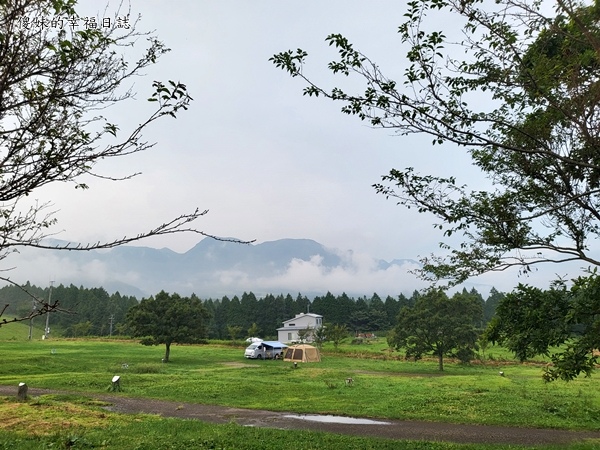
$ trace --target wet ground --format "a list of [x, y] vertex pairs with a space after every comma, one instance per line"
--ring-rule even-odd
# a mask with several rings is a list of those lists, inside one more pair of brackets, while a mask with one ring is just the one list
[[[124, 414], [137, 413], [155, 414], [165, 417], [199, 420], [212, 423], [228, 423], [233, 422], [243, 426], [319, 431], [342, 434], [368, 436], [401, 440], [416, 440], [439, 441], [462, 443], [488, 443], [529, 445], [552, 444], [563, 444], [586, 439], [600, 439], [600, 431], [579, 432], [549, 429], [539, 429], [416, 421], [378, 420], [320, 415], [301, 415], [289, 412], [281, 412], [235, 408], [141, 398], [130, 398], [120, 394], [110, 394], [76, 393], [109, 402], [108, 410]], [[17, 386], [0, 386], [0, 395], [17, 397]], [[41, 389], [29, 388], [28, 395], [33, 396], [60, 392]]]

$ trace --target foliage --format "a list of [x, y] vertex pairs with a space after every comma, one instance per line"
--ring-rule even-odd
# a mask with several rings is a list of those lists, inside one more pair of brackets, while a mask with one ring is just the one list
[[400, 311], [398, 322], [390, 339], [391, 343], [397, 348], [404, 348], [407, 358], [421, 359], [424, 354], [431, 352], [437, 357], [439, 370], [443, 370], [443, 356], [454, 356], [467, 363], [473, 356], [478, 336], [477, 326], [480, 322], [482, 314], [481, 304], [470, 294], [458, 293], [450, 298], [442, 291], [437, 289], [432, 289], [418, 299], [413, 307], [405, 307]]
[[201, 343], [206, 338], [208, 314], [201, 301], [195, 296], [188, 298], [183, 298], [176, 294], [170, 295], [162, 290], [157, 296], [144, 299], [128, 311], [126, 319], [131, 330], [133, 337], [140, 337], [142, 345], [158, 345], [165, 344], [166, 348], [163, 362], [170, 362], [170, 347], [172, 343], [185, 344]]
[[232, 341], [236, 341], [239, 337], [240, 336], [242, 331], [242, 327], [240, 326], [235, 326], [231, 325], [227, 327], [227, 328], [230, 338]]
[[[462, 235], [460, 245], [440, 244], [444, 254], [422, 258], [423, 268], [417, 272], [425, 279], [457, 284], [476, 274], [517, 266], [526, 271], [539, 262], [581, 260], [600, 265], [588, 244], [600, 236], [600, 128], [599, 124], [600, 8], [598, 1], [567, 2], [562, 0], [521, 1], [501, 0], [494, 3], [457, 0], [416, 0], [408, 2], [404, 21], [399, 28], [400, 38], [409, 47], [406, 54], [407, 68], [398, 81], [384, 75], [377, 64], [355, 48], [344, 35], [330, 34], [325, 41], [337, 50], [339, 58], [327, 66], [334, 74], [359, 77], [366, 86], [361, 94], [338, 88], [327, 89], [317, 85], [305, 74], [306, 52], [301, 49], [275, 54], [271, 59], [276, 66], [307, 82], [304, 95], [325, 97], [343, 103], [342, 112], [356, 116], [376, 127], [393, 129], [400, 134], [416, 133], [431, 137], [433, 144], [453, 144], [467, 150], [474, 164], [491, 182], [487, 190], [470, 190], [453, 176], [419, 175], [414, 169], [392, 170], [375, 189], [380, 193], [422, 213], [432, 214], [445, 237]], [[435, 23], [444, 23], [444, 29], [436, 29]]]
[[313, 334], [313, 330], [309, 325], [305, 328], [300, 330], [298, 330], [298, 339], [301, 343], [305, 343]]
[[339, 344], [349, 337], [349, 331], [345, 325], [334, 324], [334, 325], [328, 324], [330, 325], [326, 325], [327, 331], [327, 339], [332, 342], [336, 351], [337, 351]]
[[257, 324], [258, 323], [254, 322], [247, 331], [249, 337], [258, 337], [260, 333], [260, 329]]
[[[134, 154], [153, 148], [154, 144], [144, 140], [143, 131], [163, 117], [175, 117], [189, 106], [192, 99], [184, 83], [172, 81], [153, 81], [146, 110], [130, 129], [122, 129], [110, 116], [111, 106], [135, 101], [135, 93], [131, 86], [138, 76], [170, 50], [153, 34], [137, 31], [138, 20], [131, 20], [127, 13], [117, 9], [110, 27], [87, 26], [77, 12], [77, 0], [7, 0], [0, 2], [0, 175], [0, 261], [24, 247], [47, 249], [82, 250], [109, 248], [151, 236], [185, 232], [204, 233], [192, 227], [192, 223], [208, 212], [197, 210], [177, 217], [140, 234], [92, 244], [54, 244], [43, 239], [52, 235], [56, 219], [51, 203], [30, 200], [39, 189], [49, 184], [67, 182], [80, 189], [87, 189], [86, 180], [91, 176], [114, 181], [132, 178], [137, 173], [116, 177], [96, 171], [96, 162]], [[41, 300], [31, 293], [31, 297], [40, 304], [25, 315], [11, 318], [10, 322], [24, 320], [58, 309], [58, 303]], [[6, 275], [1, 280], [15, 284]]]
[[485, 301], [484, 308], [484, 322], [489, 323], [495, 315], [497, 307], [500, 301], [504, 298], [505, 294], [496, 290], [493, 286], [488, 297]]
[[314, 330], [313, 335], [313, 342], [316, 347], [320, 350], [322, 350], [323, 345], [325, 341], [326, 341], [328, 337], [327, 332], [327, 327], [323, 325], [323, 326], [318, 327]]
[[522, 361], [537, 355], [549, 355], [553, 364], [545, 368], [543, 377], [547, 382], [559, 379], [570, 381], [582, 373], [589, 377], [598, 361], [595, 351], [600, 347], [600, 277], [595, 271], [587, 276], [575, 279], [571, 288], [567, 288], [565, 281], [556, 282], [548, 291], [524, 285], [520, 285], [503, 299], [498, 306], [496, 318], [491, 322], [485, 333], [488, 339], [506, 346]]
[[[61, 284], [52, 288], [52, 298], [59, 302], [60, 310], [50, 315], [51, 337], [74, 337], [73, 324], [89, 321], [93, 324], [88, 334], [95, 336], [119, 335], [124, 336], [128, 334], [125, 314], [129, 308], [138, 304], [136, 297], [122, 295], [118, 292], [110, 294], [102, 287], [93, 288], [77, 287], [73, 285], [66, 286]], [[210, 316], [207, 323], [208, 337], [212, 339], [232, 339], [228, 326], [238, 326], [242, 328], [234, 334], [238, 340], [245, 326], [248, 331], [248, 337], [257, 336], [276, 339], [276, 329], [281, 326], [282, 321], [294, 316], [306, 308], [306, 297], [299, 295], [296, 299], [289, 295], [268, 295], [257, 299], [250, 291], [241, 297], [255, 298], [254, 310], [259, 312], [251, 317], [240, 301], [233, 302], [226, 296], [219, 300], [208, 299], [202, 301]], [[388, 331], [395, 320], [401, 307], [413, 304], [420, 295], [416, 291], [409, 299], [402, 294], [397, 297], [388, 296], [384, 303], [375, 292], [370, 299], [365, 297], [357, 299], [345, 295], [335, 296], [329, 293], [326, 297], [316, 297], [309, 309], [319, 314], [329, 311], [339, 302], [352, 302], [355, 306], [348, 311], [342, 311], [335, 314], [341, 325], [352, 327], [357, 314], [366, 313], [369, 318], [380, 318], [374, 322], [369, 319], [365, 332], [375, 332], [379, 335]], [[8, 305], [4, 314], [16, 316], [28, 314], [32, 308], [32, 298], [16, 286], [5, 286], [0, 288], [0, 304]], [[49, 288], [40, 288], [28, 283], [23, 286], [41, 302], [50, 297]], [[493, 288], [484, 306], [491, 317], [494, 313], [498, 298], [504, 295]], [[318, 339], [327, 339], [315, 330], [314, 343], [319, 346]], [[473, 289], [471, 294], [481, 297], [477, 291]], [[321, 327], [320, 332], [326, 334], [326, 329]], [[256, 318], [256, 322], [248, 322], [252, 317]]]
[[92, 324], [89, 320], [84, 322], [79, 322], [75, 324], [71, 327], [72, 329], [72, 333], [73, 337], [81, 337], [89, 335], [92, 328]]
[[386, 338], [386, 342], [390, 350], [394, 349], [396, 346], [396, 341], [397, 339], [395, 329], [391, 329], [387, 334]]
[[[64, 336], [69, 337], [81, 336], [81, 332], [75, 332], [73, 326], [82, 322], [91, 322], [89, 334], [97, 336], [106, 336], [111, 334], [111, 321], [113, 334], [124, 334], [125, 323], [125, 315], [128, 309], [139, 303], [135, 297], [123, 296], [119, 293], [109, 294], [104, 288], [91, 288], [77, 287], [73, 285], [66, 286], [62, 285], [52, 287], [52, 298], [60, 307], [50, 314], [49, 323], [52, 337]], [[16, 286], [10, 285], [0, 288], [0, 303], [7, 305], [4, 314], [20, 317], [26, 316], [35, 308], [39, 308], [40, 304], [50, 298], [50, 288], [43, 289], [27, 283], [23, 286]], [[31, 295], [35, 295], [36, 299], [32, 303]], [[25, 293], [22, 288], [26, 289], [30, 294]]]

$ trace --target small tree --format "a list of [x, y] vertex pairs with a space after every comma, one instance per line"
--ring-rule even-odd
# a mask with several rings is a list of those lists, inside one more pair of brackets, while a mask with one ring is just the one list
[[394, 350], [396, 346], [396, 334], [393, 328], [387, 332], [386, 339], [386, 341], [388, 345], [388, 349], [390, 352]]
[[242, 327], [237, 325], [233, 326], [228, 324], [227, 329], [228, 333], [233, 343], [238, 339], [243, 329]]
[[260, 329], [256, 322], [255, 321], [247, 331], [249, 337], [258, 337], [260, 333]]
[[348, 329], [345, 325], [335, 324], [335, 325], [327, 327], [328, 331], [327, 335], [329, 340], [333, 343], [336, 351], [338, 350], [338, 346], [348, 337], [349, 333]]
[[208, 312], [200, 300], [195, 296], [188, 298], [182, 298], [177, 293], [170, 295], [162, 290], [155, 298], [143, 299], [138, 305], [131, 308], [127, 313], [126, 320], [133, 337], [140, 337], [142, 345], [165, 345], [165, 355], [163, 361], [168, 363], [170, 359], [170, 348], [172, 343], [187, 344], [201, 343], [206, 337], [207, 333]]
[[128, 329], [127, 324], [123, 323], [119, 323], [115, 325], [114, 330], [114, 334], [112, 335], [122, 336], [126, 335], [128, 331]]
[[490, 342], [486, 335], [482, 333], [479, 337], [476, 344], [479, 349], [480, 353], [478, 355], [478, 359], [484, 364], [485, 364], [486, 358], [486, 352], [489, 346]]
[[308, 326], [304, 329], [298, 330], [298, 338], [301, 343], [305, 343], [311, 336], [312, 335], [314, 330], [309, 326]]
[[71, 326], [72, 332], [74, 337], [80, 337], [84, 336], [89, 335], [92, 328], [92, 323], [88, 320], [89, 321], [80, 322], [75, 324]]
[[481, 320], [482, 312], [481, 304], [471, 295], [456, 294], [450, 299], [443, 291], [435, 289], [428, 292], [424, 295], [420, 296], [413, 307], [404, 307], [400, 312], [392, 339], [396, 348], [404, 348], [406, 352], [406, 357], [419, 359], [426, 353], [430, 352], [437, 356], [439, 370], [443, 371], [443, 356], [456, 356], [466, 362], [473, 354], [478, 336], [478, 331], [475, 324]]
[[320, 350], [322, 349], [323, 344], [327, 339], [328, 338], [327, 331], [327, 327], [323, 325], [323, 326], [318, 327], [314, 330], [313, 337], [313, 341], [316, 347]]

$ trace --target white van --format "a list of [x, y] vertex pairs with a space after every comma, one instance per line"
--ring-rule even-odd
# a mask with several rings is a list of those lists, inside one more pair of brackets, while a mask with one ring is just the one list
[[278, 359], [283, 357], [284, 350], [288, 347], [286, 345], [280, 342], [276, 341], [265, 341], [261, 342], [257, 342], [253, 343], [246, 348], [244, 357], [251, 359]]

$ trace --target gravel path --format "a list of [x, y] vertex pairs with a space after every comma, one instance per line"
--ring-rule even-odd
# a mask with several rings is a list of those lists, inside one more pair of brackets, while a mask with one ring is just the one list
[[[342, 434], [379, 437], [388, 439], [442, 441], [460, 443], [487, 443], [531, 445], [548, 444], [563, 444], [586, 439], [600, 439], [600, 431], [573, 431], [477, 425], [457, 424], [434, 422], [388, 420], [383, 419], [364, 425], [360, 419], [353, 423], [337, 423], [332, 416], [315, 416], [320, 421], [306, 420], [312, 416], [303, 416], [293, 413], [246, 409], [139, 398], [131, 398], [115, 394], [74, 393], [100, 399], [112, 404], [107, 409], [114, 412], [131, 414], [136, 413], [156, 414], [165, 417], [199, 420], [214, 423], [227, 423], [234, 422], [240, 425], [248, 426], [319, 431]], [[0, 386], [0, 395], [16, 396], [17, 390], [16, 386]], [[66, 392], [29, 388], [29, 396]]]

